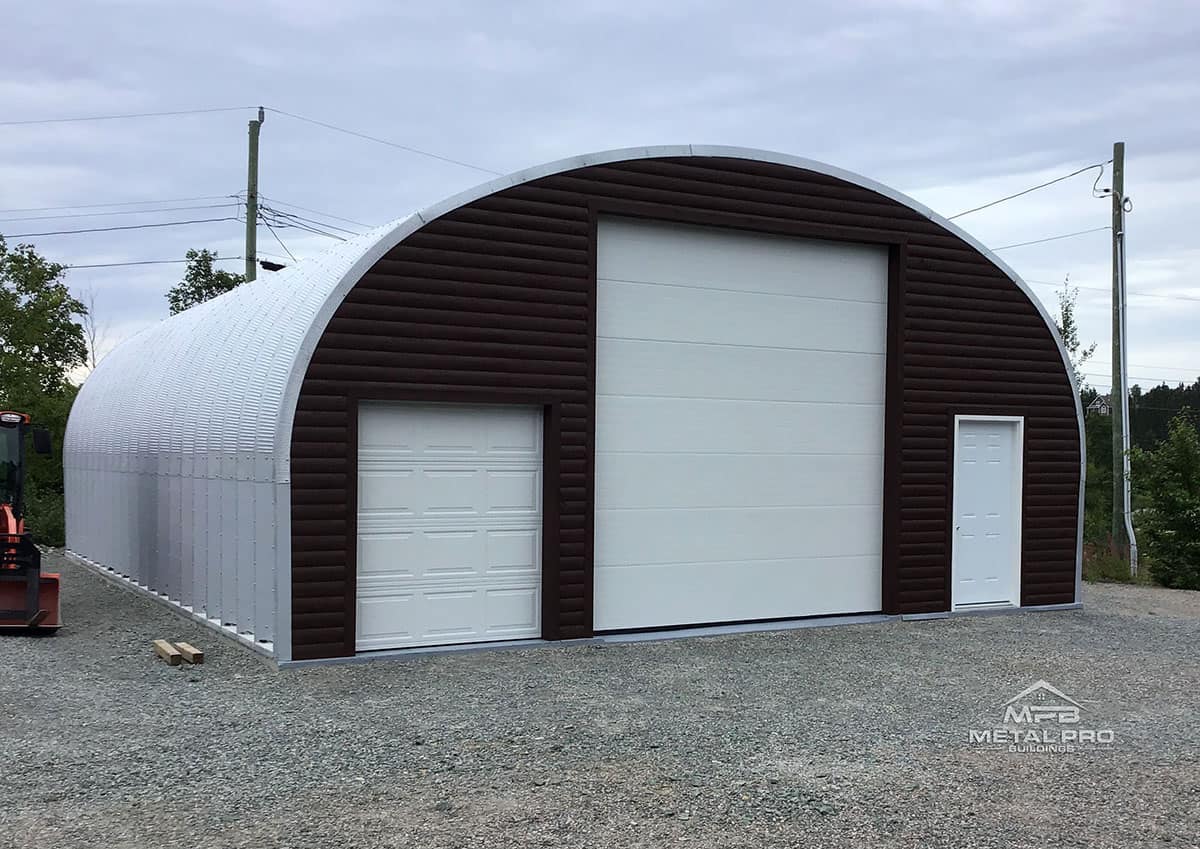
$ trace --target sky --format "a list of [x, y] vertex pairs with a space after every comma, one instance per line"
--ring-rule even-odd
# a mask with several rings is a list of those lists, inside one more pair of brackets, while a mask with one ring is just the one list
[[[474, 169], [268, 112], [261, 136], [260, 192], [274, 208], [356, 232], [401, 216], [503, 173], [593, 150], [660, 144], [723, 144], [780, 151], [833, 164], [898, 189], [947, 216], [1110, 158], [1114, 140], [1126, 142], [1130, 383], [1190, 382], [1200, 376], [1200, 6], [1191, 0], [1142, 3], [1004, 0], [874, 0], [735, 2], [542, 0], [409, 2], [393, 0], [241, 0], [30, 3], [0, 0], [0, 232], [66, 265], [181, 259], [188, 248], [209, 248], [230, 259], [243, 254], [244, 225], [235, 220], [154, 228], [39, 236], [25, 234], [212, 218], [233, 219], [246, 181], [246, 128], [254, 109], [135, 119], [26, 124], [8, 122], [261, 104], [473, 165]], [[1054, 312], [1063, 280], [1077, 287], [1081, 339], [1099, 344], [1084, 376], [1098, 388], [1110, 383], [1110, 234], [1103, 231], [999, 252]], [[1107, 226], [1111, 202], [1093, 197], [1095, 170], [956, 221], [992, 248]], [[181, 278], [182, 263], [69, 270], [68, 285], [93, 303], [102, 353], [167, 314], [165, 291]], [[333, 240], [301, 229], [259, 227], [259, 253], [285, 262], [320, 252]]]

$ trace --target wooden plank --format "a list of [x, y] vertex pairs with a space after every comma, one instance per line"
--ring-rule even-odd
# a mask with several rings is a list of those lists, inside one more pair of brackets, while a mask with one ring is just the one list
[[202, 664], [204, 661], [204, 653], [187, 642], [177, 642], [175, 646], [186, 662], [193, 664]]
[[153, 641], [154, 652], [172, 666], [176, 666], [180, 664], [182, 659], [182, 654], [168, 641], [162, 639], [158, 639]]

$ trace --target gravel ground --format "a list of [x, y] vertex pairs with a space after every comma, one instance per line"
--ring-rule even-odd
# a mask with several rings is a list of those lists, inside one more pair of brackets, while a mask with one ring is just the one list
[[[1200, 594], [1126, 586], [1087, 586], [1084, 611], [868, 625], [603, 646], [583, 645], [459, 654], [279, 672], [245, 649], [73, 565], [63, 564], [65, 629], [54, 637], [0, 637], [0, 847], [171, 847], [830, 846], [1200, 846], [1200, 750], [1195, 731], [1200, 705]], [[1084, 704], [1083, 724], [1116, 732], [1112, 749], [1068, 754], [1013, 754], [968, 743], [968, 729], [996, 727], [1005, 701], [1037, 679], [1046, 679]], [[170, 668], [152, 655], [151, 639], [189, 640], [207, 651], [204, 666]]]

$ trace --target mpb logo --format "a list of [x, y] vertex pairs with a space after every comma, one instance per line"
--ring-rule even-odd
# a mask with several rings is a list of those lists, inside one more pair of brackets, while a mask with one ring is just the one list
[[[1044, 721], [1052, 721], [1062, 724], [1075, 724], [1079, 722], [1081, 705], [1045, 681], [1040, 680], [1005, 703], [1004, 724], [1040, 723]], [[1025, 701], [1040, 695], [1053, 697], [1058, 704], [1025, 703]]]
[[1040, 680], [1005, 702], [1001, 726], [987, 729], [968, 729], [968, 742], [974, 745], [1017, 753], [1069, 753], [1082, 750], [1111, 748], [1116, 739], [1112, 729], [1099, 729], [1081, 726], [1082, 705], [1046, 681]]

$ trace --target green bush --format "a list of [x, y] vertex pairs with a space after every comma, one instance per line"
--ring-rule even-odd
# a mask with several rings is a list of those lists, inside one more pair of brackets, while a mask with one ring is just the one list
[[1142, 507], [1134, 513], [1140, 550], [1145, 554], [1152, 575], [1157, 582], [1167, 587], [1200, 590], [1200, 433], [1190, 420], [1188, 411], [1184, 410], [1172, 420], [1167, 438], [1151, 451], [1136, 449], [1131, 453], [1134, 486], [1139, 491]]
[[1107, 545], [1110, 538], [1112, 527], [1112, 417], [1090, 414], [1086, 419], [1087, 468], [1085, 490], [1085, 507], [1084, 538], [1086, 542]]
[[1123, 583], [1131, 581], [1129, 564], [1111, 553], [1088, 545], [1085, 549], [1083, 561], [1083, 578], [1088, 581], [1097, 582], [1119, 582]]
[[1085, 581], [1107, 583], [1139, 583], [1144, 584], [1149, 582], [1145, 570], [1140, 570], [1137, 577], [1131, 576], [1129, 561], [1111, 552], [1106, 545], [1085, 544], [1083, 555], [1083, 577]]
[[60, 492], [42, 492], [35, 486], [28, 489], [26, 493], [25, 516], [27, 529], [31, 532], [34, 541], [42, 545], [60, 547], [65, 545], [64, 495]]

